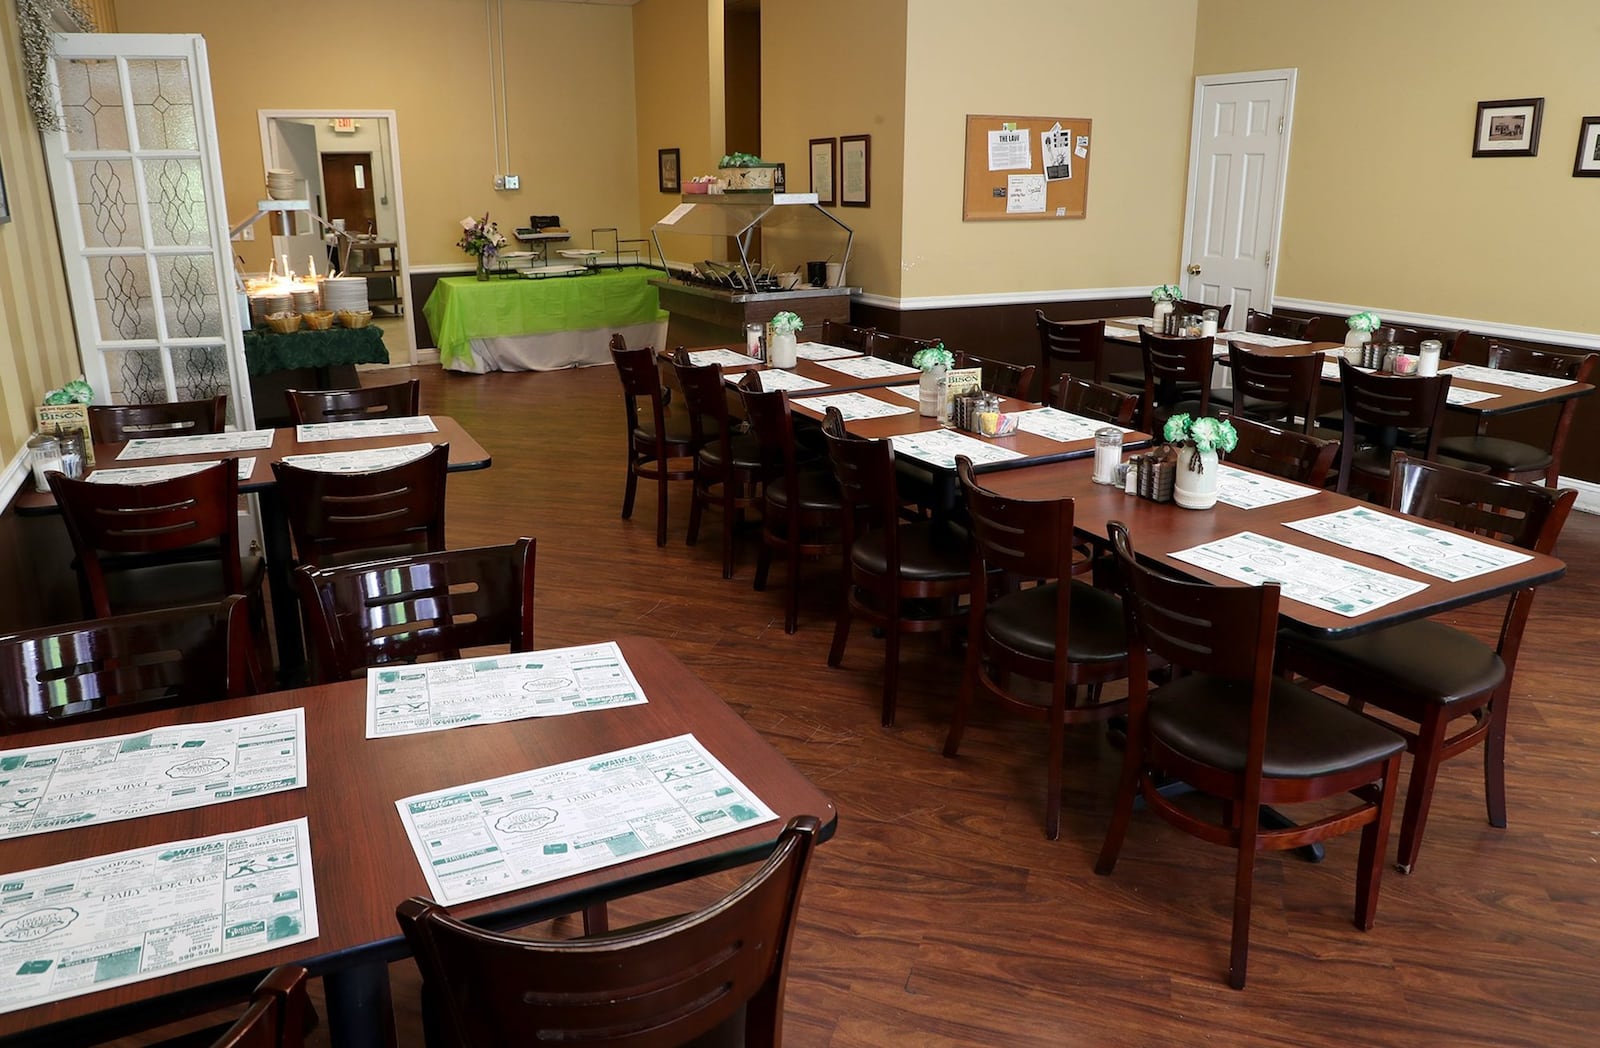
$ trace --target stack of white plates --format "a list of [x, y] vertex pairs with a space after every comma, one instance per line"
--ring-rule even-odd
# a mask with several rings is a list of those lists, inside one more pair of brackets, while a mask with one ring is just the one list
[[294, 311], [303, 314], [319, 311], [321, 307], [319, 294], [316, 288], [305, 290], [297, 290], [292, 292], [293, 306]]
[[292, 305], [292, 296], [287, 293], [267, 293], [250, 295], [250, 305], [252, 317], [257, 320], [264, 319], [268, 314], [291, 311]]
[[268, 169], [267, 174], [267, 186], [268, 194], [271, 199], [282, 200], [296, 199], [299, 181], [295, 171], [286, 169]]
[[362, 277], [334, 277], [321, 280], [322, 302], [323, 308], [330, 311], [364, 311], [368, 309], [367, 280]]

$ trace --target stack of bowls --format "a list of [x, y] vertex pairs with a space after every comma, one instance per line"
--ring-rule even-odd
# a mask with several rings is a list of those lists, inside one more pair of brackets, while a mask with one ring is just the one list
[[269, 198], [277, 200], [285, 200], [296, 199], [299, 180], [295, 171], [287, 169], [267, 169], [267, 187]]
[[360, 312], [368, 309], [367, 280], [363, 277], [338, 277], [321, 280], [322, 308], [331, 311], [349, 311]]

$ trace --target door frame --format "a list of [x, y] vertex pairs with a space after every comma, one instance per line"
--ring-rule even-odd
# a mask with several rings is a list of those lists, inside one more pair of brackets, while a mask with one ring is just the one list
[[263, 170], [272, 166], [272, 150], [269, 132], [270, 119], [277, 118], [296, 120], [330, 120], [338, 118], [381, 119], [387, 121], [388, 174], [394, 201], [398, 263], [397, 289], [403, 304], [403, 316], [407, 347], [407, 357], [403, 364], [416, 365], [418, 361], [414, 308], [410, 284], [410, 270], [401, 165], [400, 161], [398, 121], [395, 109], [342, 109], [336, 110], [320, 109], [258, 109], [258, 119]]
[[1268, 266], [1265, 304], [1270, 309], [1275, 301], [1276, 282], [1280, 256], [1283, 210], [1285, 201], [1296, 88], [1297, 68], [1278, 69], [1196, 76], [1191, 119], [1191, 136], [1179, 276], [1181, 283], [1187, 276], [1187, 268], [1191, 256], [1193, 223], [1199, 173], [1198, 164], [1201, 141], [1202, 100], [1204, 87], [1277, 80], [1285, 83], [1284, 131], [1279, 137], [1279, 160], [1276, 184], [1273, 188], [1274, 206], [1271, 238], [1271, 261]]

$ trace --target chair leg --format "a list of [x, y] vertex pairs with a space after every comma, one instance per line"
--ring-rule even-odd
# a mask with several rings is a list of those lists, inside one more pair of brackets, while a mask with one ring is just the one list
[[621, 515], [621, 519], [626, 520], [630, 519], [633, 511], [636, 493], [638, 477], [633, 460], [630, 455], [626, 476], [625, 491]]
[[885, 660], [881, 718], [883, 727], [892, 727], [895, 720], [901, 638], [900, 624], [897, 613], [885, 625]]
[[1447, 725], [1441, 711], [1433, 711], [1428, 714], [1420, 724], [1413, 750], [1413, 760], [1402, 821], [1396, 865], [1400, 872], [1408, 874], [1413, 872], [1428, 814], [1442, 757], [1442, 746]]
[[1375, 820], [1363, 828], [1358, 859], [1358, 875], [1354, 917], [1354, 924], [1363, 931], [1370, 930], [1374, 922], [1381, 881], [1390, 822], [1392, 815], [1401, 758], [1398, 754], [1385, 764], [1382, 789]]
[[665, 547], [666, 541], [668, 502], [668, 488], [667, 465], [665, 461], [659, 463], [660, 473], [657, 479], [658, 493], [658, 504], [657, 543], [658, 547]]
[[692, 493], [689, 520], [686, 536], [686, 545], [693, 546], [697, 544], [705, 503], [705, 494], [700, 481], [697, 477], [692, 483]]
[[1506, 709], [1509, 689], [1505, 688], [1492, 701], [1485, 713], [1490, 719], [1484, 745], [1485, 790], [1488, 822], [1494, 827], [1505, 828], [1507, 824], [1505, 780], [1505, 759], [1507, 724], [1507, 714]]
[[785, 598], [785, 634], [792, 634], [797, 631], [800, 584], [800, 550], [795, 537], [792, 533], [786, 550], [788, 574]]
[[1113, 872], [1130, 823], [1139, 787], [1143, 760], [1142, 743], [1136, 735], [1135, 725], [1130, 722], [1124, 748], [1123, 764], [1115, 797], [1112, 817], [1101, 851], [1094, 868], [1098, 875], [1108, 875]]
[[723, 495], [722, 500], [723, 522], [722, 547], [723, 560], [722, 577], [727, 580], [733, 578], [734, 548], [734, 533], [737, 522], [733, 482], [731, 477], [723, 480]]
[[1233, 922], [1228, 977], [1228, 984], [1235, 989], [1243, 989], [1246, 981], [1253, 885], [1253, 875], [1256, 852], [1256, 838], [1259, 826], [1259, 805], [1244, 812], [1236, 843], [1237, 848]]
[[753, 581], [753, 590], [758, 591], [764, 591], [767, 585], [772, 557], [772, 545], [770, 541], [770, 536], [765, 530], [767, 526], [764, 521], [763, 526], [762, 542], [759, 549], [756, 569]]
[[584, 907], [582, 913], [584, 936], [591, 936], [604, 934], [609, 931], [609, 921], [606, 903], [602, 902]]
[[1047, 764], [1047, 802], [1045, 820], [1045, 832], [1048, 839], [1058, 840], [1060, 823], [1063, 755], [1065, 732], [1065, 693], [1063, 689], [1053, 703], [1048, 734], [1050, 748]]
[[852, 586], [848, 563], [845, 568], [845, 592], [841, 597], [834, 634], [827, 660], [828, 666], [836, 668], [841, 665], [851, 628], [853, 618], [849, 592]]
[[944, 756], [952, 758], [956, 756], [965, 728], [981, 668], [981, 655], [982, 639], [977, 627], [969, 630], [966, 662], [960, 689], [943, 749]]

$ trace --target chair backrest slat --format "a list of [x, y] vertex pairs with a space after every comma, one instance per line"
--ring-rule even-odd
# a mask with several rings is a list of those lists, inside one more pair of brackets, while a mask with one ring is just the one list
[[1039, 398], [1042, 403], [1048, 396], [1048, 390], [1052, 388], [1052, 363], [1068, 364], [1085, 363], [1089, 365], [1090, 379], [1095, 383], [1104, 383], [1107, 367], [1104, 348], [1104, 320], [1056, 321], [1048, 319], [1041, 310], [1036, 310], [1036, 325], [1040, 341], [1041, 358], [1038, 372], [1040, 379]]
[[1313, 431], [1317, 399], [1321, 384], [1322, 355], [1271, 356], [1254, 352], [1236, 342], [1229, 343], [1229, 360], [1235, 394], [1234, 411], [1239, 414], [1247, 411], [1245, 396], [1285, 406], [1284, 420], [1300, 419], [1302, 432], [1309, 434]]
[[1057, 386], [1055, 408], [1121, 426], [1131, 426], [1140, 398], [1135, 394], [1106, 385], [1089, 382], [1068, 376]]
[[226, 428], [226, 396], [220, 394], [209, 399], [151, 404], [94, 405], [88, 410], [92, 438], [97, 443], [113, 443], [133, 439], [220, 433]]
[[371, 559], [360, 554], [396, 546], [418, 546], [431, 552], [445, 549], [445, 489], [450, 445], [439, 444], [417, 459], [388, 468], [358, 473], [323, 473], [279, 461], [271, 463], [299, 562], [321, 566], [352, 559]]
[[285, 394], [291, 418], [296, 425], [416, 416], [420, 413], [420, 380], [412, 379], [402, 383], [337, 390], [286, 390]]

